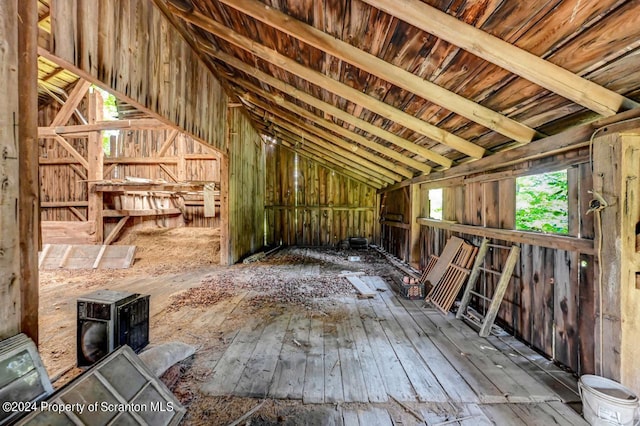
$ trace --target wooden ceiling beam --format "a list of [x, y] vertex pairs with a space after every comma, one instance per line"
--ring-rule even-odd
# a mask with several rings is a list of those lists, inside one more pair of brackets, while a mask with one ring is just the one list
[[173, 13], [188, 22], [214, 35], [219, 38], [245, 50], [257, 57], [262, 59], [343, 98], [360, 105], [366, 109], [397, 123], [431, 139], [448, 146], [474, 159], [482, 158], [486, 152], [484, 148], [435, 126], [355, 89], [332, 78], [302, 65], [282, 54], [238, 33], [218, 22], [195, 11], [191, 13], [184, 13], [172, 7]]
[[[431, 102], [484, 126], [520, 143], [529, 143], [536, 135], [536, 131], [529, 127], [433, 83], [360, 49], [287, 15], [256, 0], [218, 0], [228, 6], [302, 41], [307, 44], [349, 63], [396, 86], [415, 94]], [[399, 9], [397, 0], [393, 0], [395, 4], [395, 9]]]
[[382, 159], [378, 158], [374, 155], [354, 145], [345, 142], [339, 145], [335, 143], [337, 138], [327, 135], [324, 138], [322, 130], [318, 131], [312, 126], [306, 125], [298, 120], [278, 110], [269, 110], [264, 112], [265, 118], [281, 128], [289, 131], [311, 142], [325, 150], [329, 150], [334, 153], [342, 157], [349, 162], [356, 163], [365, 168], [369, 171], [386, 178], [390, 180], [394, 183], [403, 180], [404, 176], [398, 173], [391, 171], [380, 164]]
[[356, 163], [350, 162], [342, 156], [331, 151], [325, 149], [306, 138], [300, 136], [278, 126], [274, 124], [268, 127], [265, 123], [258, 120], [258, 127], [262, 129], [265, 133], [270, 134], [277, 140], [281, 141], [284, 140], [289, 142], [294, 149], [304, 151], [315, 159], [327, 161], [343, 169], [343, 172], [350, 171], [350, 173], [358, 176], [362, 179], [369, 180], [383, 186], [396, 183], [395, 181], [375, 173]]
[[492, 35], [487, 33], [419, 0], [404, 0], [400, 3], [396, 0], [362, 0], [366, 3], [435, 36], [455, 45], [483, 59], [493, 63], [540, 86], [602, 115], [611, 116], [621, 111], [638, 107], [638, 103], [603, 87]]
[[377, 178], [353, 170], [349, 170], [347, 164], [338, 162], [337, 160], [321, 158], [318, 154], [312, 150], [298, 147], [296, 142], [281, 134], [282, 137], [279, 136], [277, 145], [296, 153], [318, 164], [335, 172], [377, 189], [381, 189], [385, 184]]
[[[300, 152], [305, 152], [315, 158], [323, 158], [325, 151], [318, 147], [308, 143], [308, 141], [300, 137], [282, 129], [277, 129], [276, 132], [277, 138], [283, 141], [288, 141], [291, 145], [292, 148]], [[390, 183], [383, 179], [381, 179], [372, 174], [355, 169], [353, 164], [348, 162], [344, 159], [334, 158], [329, 157], [324, 160], [329, 161], [340, 167], [345, 175], [348, 170], [353, 174], [359, 175], [361, 179], [365, 179], [365, 181], [370, 181], [384, 187], [388, 186]]]
[[358, 156], [354, 156], [352, 152], [335, 146], [320, 137], [307, 132], [294, 125], [287, 122], [283, 119], [274, 117], [268, 123], [264, 116], [269, 114], [258, 107], [253, 108], [246, 108], [250, 113], [254, 122], [261, 123], [264, 134], [275, 135], [284, 133], [297, 140], [303, 146], [310, 146], [317, 152], [317, 156], [325, 159], [330, 158], [343, 163], [353, 170], [370, 177], [375, 177], [386, 184], [394, 184], [403, 179], [402, 176], [388, 172], [387, 170], [376, 165]]
[[310, 124], [280, 109], [254, 99], [255, 103], [251, 104], [264, 111], [266, 120], [275, 122], [281, 127], [295, 133], [302, 131], [310, 139], [313, 137], [319, 138], [325, 144], [330, 144], [326, 149], [332, 148], [335, 152], [339, 152], [351, 161], [357, 161], [362, 165], [395, 181], [400, 181], [406, 178], [412, 178], [414, 175], [411, 171], [407, 170], [360, 147], [356, 144], [350, 143], [342, 140], [336, 136]]
[[[400, 162], [405, 165], [426, 174], [430, 173], [431, 167], [427, 164], [418, 161], [404, 155], [399, 152], [372, 141], [359, 134], [349, 130], [327, 119], [320, 117], [301, 107], [291, 102], [285, 100], [283, 97], [272, 94], [250, 83], [243, 81], [236, 81], [235, 83], [252, 92], [301, 117], [311, 121], [318, 125], [323, 127], [328, 130], [338, 134], [374, 151]], [[242, 97], [248, 101], [262, 107], [268, 107], [267, 105], [257, 100], [251, 93]]]
[[427, 148], [410, 141], [361, 119], [288, 84], [222, 51], [203, 46], [206, 53], [230, 66], [242, 71], [268, 85], [323, 112], [382, 139], [407, 151], [423, 157], [428, 160], [447, 168], [452, 167], [453, 160], [438, 154]]

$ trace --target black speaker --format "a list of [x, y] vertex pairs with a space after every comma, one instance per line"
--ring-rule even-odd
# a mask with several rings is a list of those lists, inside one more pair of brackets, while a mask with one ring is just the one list
[[149, 343], [149, 296], [137, 294], [107, 290], [97, 290], [77, 300], [77, 365], [81, 367], [92, 365], [122, 345], [127, 344], [137, 353]]

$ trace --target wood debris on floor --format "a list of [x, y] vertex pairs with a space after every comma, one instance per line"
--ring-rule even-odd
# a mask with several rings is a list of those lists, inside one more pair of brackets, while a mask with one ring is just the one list
[[[565, 404], [579, 401], [574, 377], [557, 367], [545, 365], [545, 372], [531, 350], [505, 338], [482, 339], [464, 323], [416, 301], [402, 299], [390, 285], [400, 273], [378, 252], [288, 248], [255, 263], [205, 269], [181, 283], [179, 274], [170, 276], [170, 283], [160, 277], [152, 278], [161, 290], [152, 299], [151, 340], [157, 342], [179, 340], [199, 348], [191, 362], [171, 384], [174, 392], [188, 409], [183, 425], [231, 424], [262, 402], [262, 406], [243, 421], [255, 425], [288, 424], [382, 425], [447, 424], [529, 424], [534, 417], [546, 424], [583, 424], [580, 416]], [[362, 299], [344, 276], [356, 276], [376, 297]], [[121, 282], [134, 292], [145, 281]], [[348, 261], [348, 256], [357, 253], [363, 260], [356, 264]], [[163, 306], [154, 312], [154, 302]]]

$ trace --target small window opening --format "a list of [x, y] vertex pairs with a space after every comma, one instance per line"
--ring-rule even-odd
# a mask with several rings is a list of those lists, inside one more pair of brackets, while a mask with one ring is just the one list
[[568, 185], [566, 170], [521, 177], [516, 179], [516, 229], [521, 230], [560, 234], [568, 234]]
[[430, 189], [428, 193], [429, 203], [429, 217], [433, 219], [439, 220], [443, 220], [443, 191], [441, 187], [437, 189]]

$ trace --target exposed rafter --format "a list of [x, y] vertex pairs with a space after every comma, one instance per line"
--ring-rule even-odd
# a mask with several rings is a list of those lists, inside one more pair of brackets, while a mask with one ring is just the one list
[[316, 144], [316, 138], [301, 136], [299, 129], [295, 129], [295, 133], [280, 127], [274, 123], [267, 123], [263, 121], [261, 117], [257, 117], [258, 111], [252, 111], [253, 115], [253, 120], [259, 130], [272, 135], [278, 140], [283, 140], [288, 142], [292, 148], [303, 151], [312, 158], [327, 161], [339, 167], [346, 171], [376, 183], [383, 187], [396, 182], [391, 179], [375, 172], [357, 163], [353, 162], [332, 150], [328, 150], [323, 146]]
[[472, 101], [381, 59], [285, 14], [254, 0], [218, 0], [221, 2], [285, 33], [325, 52], [360, 68], [365, 71], [408, 91], [418, 95], [425, 99], [508, 137], [518, 142], [527, 143], [534, 139], [536, 131], [526, 126]]
[[588, 108], [605, 116], [613, 115], [623, 110], [635, 108], [640, 104], [570, 72], [473, 26], [465, 23], [419, 0], [404, 0], [400, 2], [393, 0], [362, 0], [372, 6], [453, 44], [547, 89]]
[[[260, 110], [263, 117], [269, 121], [277, 125], [314, 143], [322, 148], [333, 152], [352, 162], [357, 163], [371, 171], [373, 171], [394, 181], [401, 181], [405, 177], [409, 177], [399, 173], [405, 171], [398, 167], [394, 167], [396, 171], [392, 171], [386, 167], [394, 165], [359, 147], [354, 144], [347, 143], [334, 136], [328, 134], [321, 129], [306, 123], [285, 112], [278, 109], [264, 109], [254, 106]], [[411, 172], [407, 173], [411, 176]]]
[[317, 98], [257, 69], [226, 53], [208, 46], [202, 46], [203, 50], [208, 54], [230, 66], [256, 78], [262, 82], [287, 94], [321, 111], [347, 123], [363, 130], [374, 136], [381, 138], [407, 151], [421, 156], [428, 160], [447, 168], [451, 167], [453, 161], [427, 148], [410, 141], [361, 119], [350, 114], [332, 105]]
[[[301, 147], [298, 141], [293, 138], [278, 132], [276, 140], [278, 141], [277, 145], [281, 146], [317, 163], [336, 172], [380, 190], [386, 184], [374, 176], [357, 171], [349, 168], [347, 164], [334, 159], [315, 151], [308, 146]], [[262, 124], [256, 123], [257, 128], [266, 132], [266, 128]]]
[[[283, 108], [315, 123], [316, 124], [353, 141], [365, 147], [369, 148], [395, 160], [400, 162], [405, 165], [425, 173], [431, 172], [431, 167], [426, 164], [405, 156], [398, 152], [379, 144], [369, 140], [361, 135], [344, 128], [327, 119], [322, 118], [295, 104], [286, 100], [281, 96], [274, 95], [250, 83], [242, 81], [235, 82], [252, 93], [257, 94]], [[267, 110], [268, 105], [255, 99], [250, 93], [242, 97], [246, 100]]]
[[335, 80], [323, 74], [310, 69], [283, 55], [272, 49], [266, 47], [197, 12], [186, 13], [173, 9], [174, 13], [186, 21], [203, 29], [221, 39], [250, 52], [254, 55], [285, 70], [363, 107], [425, 136], [450, 147], [475, 159], [483, 157], [486, 151], [481, 147], [400, 110]]

